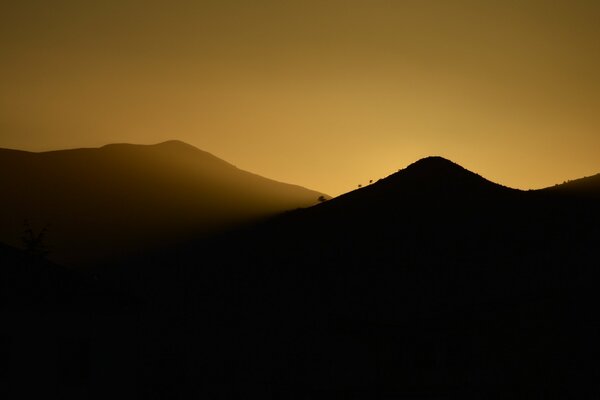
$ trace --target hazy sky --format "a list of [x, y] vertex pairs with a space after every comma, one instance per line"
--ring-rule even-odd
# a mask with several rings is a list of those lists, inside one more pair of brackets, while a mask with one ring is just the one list
[[336, 195], [385, 176], [425, 155], [442, 155], [497, 182], [520, 188], [536, 188], [600, 172], [600, 1], [487, 1], [417, 0], [190, 1], [114, 0], [90, 1], [19, 1], [0, 4], [0, 146], [38, 151], [51, 149], [97, 146], [113, 142], [154, 143], [170, 139], [181, 139], [252, 172]]

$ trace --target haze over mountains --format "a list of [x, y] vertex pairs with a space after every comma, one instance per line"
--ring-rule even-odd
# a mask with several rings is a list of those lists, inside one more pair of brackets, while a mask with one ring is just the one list
[[48, 225], [46, 243], [54, 260], [68, 264], [96, 262], [126, 252], [139, 251], [195, 234], [200, 235], [273, 215], [284, 211], [316, 204], [322, 194], [294, 185], [273, 181], [242, 170], [210, 154], [179, 141], [171, 141], [154, 145], [113, 144], [99, 148], [66, 150], [37, 153], [0, 149], [0, 186], [4, 189], [0, 201], [0, 241], [19, 246], [26, 219], [37, 232]]

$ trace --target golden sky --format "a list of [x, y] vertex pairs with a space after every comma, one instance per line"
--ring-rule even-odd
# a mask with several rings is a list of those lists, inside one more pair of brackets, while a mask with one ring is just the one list
[[336, 195], [387, 175], [426, 155], [442, 155], [501, 184], [522, 188], [536, 188], [600, 172], [600, 1], [488, 1], [416, 0], [188, 1], [116, 0], [88, 1], [22, 1], [0, 4], [0, 146], [37, 151], [64, 148], [98, 146], [113, 142], [154, 143], [171, 139], [181, 139], [251, 172]]

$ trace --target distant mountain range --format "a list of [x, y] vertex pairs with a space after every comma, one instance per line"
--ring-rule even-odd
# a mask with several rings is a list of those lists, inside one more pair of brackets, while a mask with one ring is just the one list
[[26, 219], [36, 233], [47, 226], [46, 244], [53, 260], [68, 264], [88, 263], [111, 258], [124, 252], [142, 251], [154, 245], [169, 243], [185, 237], [213, 232], [276, 214], [288, 210], [315, 205], [323, 194], [297, 186], [274, 181], [242, 170], [206, 152], [179, 141], [171, 141], [153, 145], [112, 144], [99, 148], [79, 149], [34, 153], [0, 148], [0, 185], [3, 189], [0, 199], [0, 241], [19, 247]]

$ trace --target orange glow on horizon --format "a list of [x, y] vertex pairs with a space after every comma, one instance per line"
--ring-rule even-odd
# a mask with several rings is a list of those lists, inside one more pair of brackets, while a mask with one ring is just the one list
[[538, 188], [600, 172], [600, 76], [600, 24], [600, 3], [585, 1], [542, 2], [538, 1], [495, 3], [463, 0], [454, 2], [308, 1], [298, 4], [276, 1], [208, 1], [204, 2], [178, 1], [167, 3], [110, 0], [92, 5], [58, 0], [51, 8], [17, 2], [0, 6], [0, 40], [5, 56], [0, 63], [0, 147], [38, 151], [78, 147], [94, 147], [113, 142], [154, 143], [177, 138], [256, 174], [337, 195], [390, 174], [427, 155], [441, 155], [493, 181], [519, 189]]

